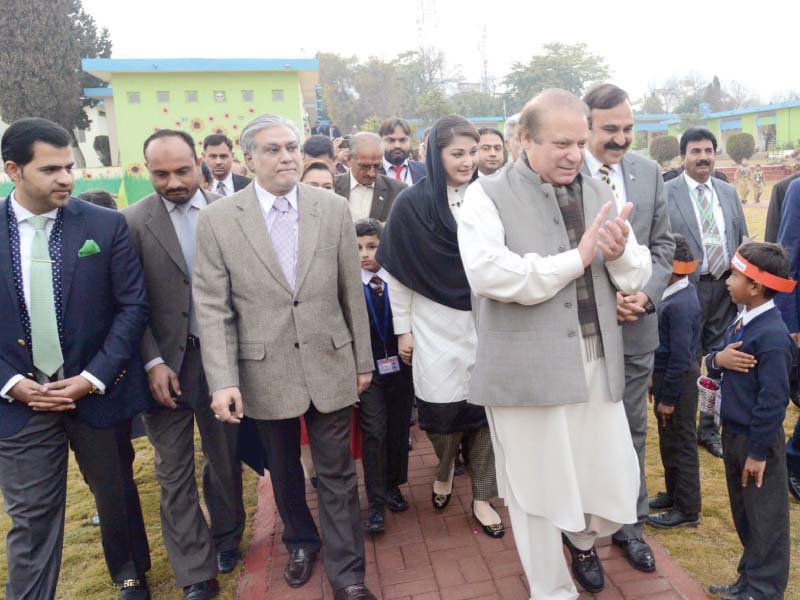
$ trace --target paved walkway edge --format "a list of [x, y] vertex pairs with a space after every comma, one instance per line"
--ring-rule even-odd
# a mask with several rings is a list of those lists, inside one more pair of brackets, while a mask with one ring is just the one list
[[267, 475], [260, 478], [258, 484], [258, 503], [254, 519], [253, 534], [244, 559], [244, 567], [240, 575], [235, 597], [240, 600], [267, 600], [269, 593], [271, 566], [275, 532], [278, 516], [270, 477]]

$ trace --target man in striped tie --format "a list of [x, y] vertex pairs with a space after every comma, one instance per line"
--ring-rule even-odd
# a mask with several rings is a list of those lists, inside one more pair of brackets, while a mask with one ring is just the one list
[[[672, 233], [679, 233], [688, 239], [694, 255], [702, 259], [700, 267], [689, 279], [696, 285], [703, 314], [701, 322], [701, 354], [705, 355], [721, 342], [728, 325], [737, 314], [737, 308], [728, 295], [725, 281], [730, 273], [730, 262], [737, 248], [748, 234], [740, 199], [734, 186], [712, 177], [714, 171], [717, 141], [713, 133], [706, 128], [689, 128], [681, 137], [680, 150], [685, 166], [684, 174], [665, 183]], [[697, 442], [715, 456], [723, 456], [719, 429], [714, 425], [713, 415], [701, 413]]]

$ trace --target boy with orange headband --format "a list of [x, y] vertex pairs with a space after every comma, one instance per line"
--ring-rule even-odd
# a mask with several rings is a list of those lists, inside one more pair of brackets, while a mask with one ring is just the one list
[[698, 261], [694, 259], [686, 238], [679, 234], [674, 234], [675, 248], [672, 276], [658, 306], [659, 346], [655, 354], [653, 381], [653, 392], [666, 490], [651, 498], [650, 507], [655, 510], [662, 509], [666, 511], [649, 516], [648, 522], [655, 527], [668, 528], [697, 525], [699, 521], [701, 498], [698, 449], [696, 441], [697, 381], [700, 367], [694, 358], [697, 354], [702, 311], [695, 287], [687, 277], [697, 269]]
[[732, 585], [712, 586], [709, 591], [737, 599], [783, 599], [787, 584], [790, 556], [788, 497], [786, 490], [787, 472], [784, 432], [782, 426], [789, 397], [789, 374], [797, 348], [772, 300], [776, 292], [791, 292], [796, 284], [790, 277], [790, 264], [786, 252], [777, 244], [752, 243], [741, 246], [732, 261], [732, 272], [726, 283], [733, 302], [745, 307], [725, 333], [724, 348], [710, 353], [706, 360], [709, 376], [721, 380], [721, 405], [720, 410], [726, 479], [734, 524], [744, 549], [738, 567], [738, 580]]

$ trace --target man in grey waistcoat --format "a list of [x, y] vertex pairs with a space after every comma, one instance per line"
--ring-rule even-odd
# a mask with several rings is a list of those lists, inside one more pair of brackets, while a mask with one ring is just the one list
[[629, 203], [617, 211], [613, 193], [607, 184], [579, 174], [588, 135], [587, 106], [569, 91], [546, 90], [526, 105], [519, 122], [523, 154], [497, 177], [477, 181], [467, 190], [458, 244], [474, 296], [473, 308], [478, 332], [477, 354], [470, 387], [470, 401], [486, 407], [494, 445], [500, 494], [508, 505], [517, 546], [533, 597], [538, 600], [579, 598], [562, 553], [562, 539], [572, 555], [572, 574], [585, 590], [598, 593], [604, 586], [604, 573], [593, 547], [596, 537], [614, 534], [624, 523], [635, 523], [640, 474], [622, 401], [625, 384], [622, 335], [617, 321], [616, 292], [636, 293], [648, 282], [652, 269], [649, 248], [639, 244], [627, 219], [634, 207]]
[[630, 295], [617, 292], [618, 319], [622, 324], [623, 346], [625, 366], [625, 388], [623, 400], [633, 442], [639, 461], [641, 479], [637, 507], [637, 522], [623, 527], [613, 536], [613, 542], [623, 548], [627, 559], [638, 570], [649, 572], [655, 570], [655, 560], [651, 548], [643, 539], [643, 528], [649, 514], [648, 495], [644, 470], [648, 411], [647, 392], [653, 369], [655, 351], [659, 345], [657, 307], [671, 277], [674, 244], [670, 231], [669, 215], [660, 168], [655, 162], [627, 152], [633, 140], [634, 117], [627, 93], [613, 84], [602, 84], [589, 91], [583, 98], [590, 111], [590, 127], [582, 173], [605, 183], [614, 193], [618, 210], [629, 201], [635, 206], [628, 220], [638, 240], [651, 250], [652, 276], [642, 290]]

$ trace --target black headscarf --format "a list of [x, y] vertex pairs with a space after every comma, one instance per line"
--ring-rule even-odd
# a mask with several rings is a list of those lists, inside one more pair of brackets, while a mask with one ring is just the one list
[[459, 252], [456, 222], [449, 206], [446, 179], [440, 150], [435, 143], [440, 118], [430, 130], [426, 152], [427, 176], [400, 193], [395, 201], [383, 231], [377, 254], [377, 262], [408, 288], [440, 304], [459, 310], [467, 311], [471, 310], [470, 288]]

